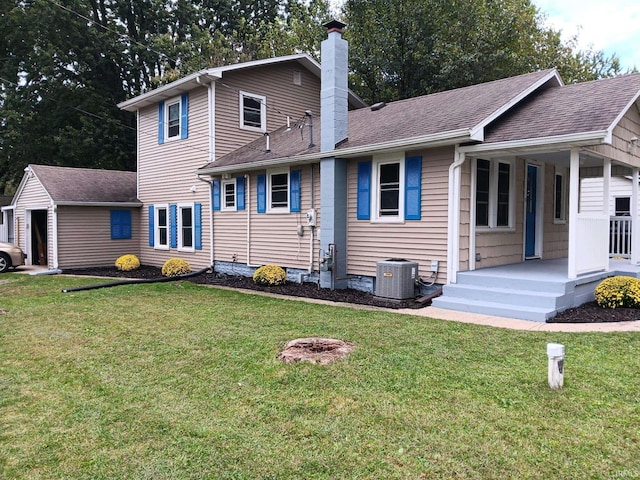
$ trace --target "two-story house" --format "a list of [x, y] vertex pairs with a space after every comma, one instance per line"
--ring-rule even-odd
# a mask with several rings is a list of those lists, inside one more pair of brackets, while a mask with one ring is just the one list
[[[201, 268], [212, 264], [220, 254], [216, 249], [215, 236], [236, 237], [240, 232], [212, 223], [211, 209], [221, 208], [227, 211], [242, 212], [247, 210], [247, 184], [243, 175], [228, 175], [216, 182], [195, 172], [203, 165], [257, 139], [266, 147], [269, 133], [281, 127], [297, 128], [320, 110], [320, 65], [307, 53], [255, 61], [203, 70], [121, 103], [118, 107], [137, 114], [137, 184], [138, 198], [143, 204], [140, 220], [143, 235], [138, 256], [143, 264], [161, 266], [169, 257], [179, 257], [189, 261], [193, 268]], [[355, 94], [349, 93], [349, 108], [363, 108], [364, 104]], [[228, 260], [246, 261], [239, 250], [234, 250]], [[295, 190], [296, 185], [288, 182], [278, 184], [282, 190]], [[268, 225], [274, 236], [278, 235], [278, 225]]]

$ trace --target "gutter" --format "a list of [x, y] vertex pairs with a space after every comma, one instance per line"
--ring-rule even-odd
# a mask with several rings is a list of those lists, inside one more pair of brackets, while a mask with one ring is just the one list
[[57, 201], [52, 203], [52, 205], [57, 206], [73, 206], [94, 207], [98, 207], [102, 206], [107, 207], [141, 207], [144, 205], [140, 202], [92, 202], [70, 201]]
[[529, 139], [523, 139], [501, 142], [480, 144], [460, 147], [459, 151], [465, 154], [498, 152], [513, 149], [521, 149], [525, 148], [529, 150], [550, 151], [556, 150], [562, 146], [569, 148], [580, 146], [592, 145], [596, 142], [611, 143], [607, 141], [609, 133], [606, 129], [601, 131], [587, 132]]

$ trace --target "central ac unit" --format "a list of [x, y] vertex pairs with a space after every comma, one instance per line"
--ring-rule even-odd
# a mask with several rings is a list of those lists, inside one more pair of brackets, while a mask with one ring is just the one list
[[402, 259], [389, 259], [389, 260], [377, 262], [375, 295], [380, 297], [399, 300], [411, 298], [415, 297], [415, 287], [419, 274], [418, 272], [419, 266], [417, 262], [409, 261]]

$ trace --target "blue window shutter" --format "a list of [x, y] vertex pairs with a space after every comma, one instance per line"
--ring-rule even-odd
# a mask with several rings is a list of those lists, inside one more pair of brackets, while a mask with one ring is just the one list
[[202, 207], [201, 203], [194, 203], [194, 237], [195, 235], [194, 245], [196, 250], [202, 250]]
[[148, 232], [149, 242], [149, 246], [153, 247], [155, 245], [154, 238], [155, 229], [154, 224], [154, 206], [150, 205], [148, 208], [149, 227]]
[[183, 93], [181, 96], [181, 122], [180, 127], [181, 139], [185, 139], [188, 138], [188, 93]]
[[164, 139], [165, 123], [164, 121], [165, 105], [164, 101], [160, 101], [158, 107], [158, 144], [164, 144]]
[[421, 220], [421, 181], [422, 157], [417, 156], [415, 157], [408, 157], [405, 161], [405, 220]]
[[220, 184], [220, 180], [216, 178], [217, 179], [213, 179], [212, 186], [212, 207], [214, 211], [219, 211], [221, 208], [221, 203]]
[[290, 212], [301, 212], [301, 170], [295, 170], [290, 172]]
[[177, 248], [177, 206], [174, 204], [170, 204], [170, 244], [171, 248]]
[[131, 220], [131, 211], [127, 210], [110, 210], [111, 230], [111, 239], [130, 239], [132, 235]]
[[245, 210], [245, 177], [236, 177], [236, 204], [237, 210]]
[[110, 225], [111, 239], [118, 239], [123, 238], [122, 233], [120, 211], [116, 210], [110, 210]]
[[266, 175], [262, 174], [257, 176], [257, 213], [266, 213]]
[[372, 161], [358, 162], [357, 181], [357, 220], [366, 220], [370, 219], [371, 191], [371, 181]]

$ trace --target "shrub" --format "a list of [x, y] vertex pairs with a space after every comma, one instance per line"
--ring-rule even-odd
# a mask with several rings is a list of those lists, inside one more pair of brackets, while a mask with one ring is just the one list
[[118, 270], [123, 271], [132, 271], [138, 269], [140, 266], [140, 261], [135, 255], [131, 254], [128, 254], [121, 256], [116, 260], [115, 265]]
[[604, 280], [595, 288], [595, 299], [599, 306], [606, 308], [610, 308], [614, 309], [618, 307], [640, 307], [640, 279], [628, 276], [614, 276]]
[[162, 268], [162, 275], [167, 277], [171, 277], [190, 273], [191, 269], [190, 264], [186, 261], [182, 259], [178, 258], [169, 258], [164, 264]]
[[265, 285], [270, 286], [281, 285], [285, 283], [287, 279], [286, 273], [281, 267], [274, 265], [264, 265], [256, 270], [253, 276], [254, 282], [259, 285]]

